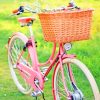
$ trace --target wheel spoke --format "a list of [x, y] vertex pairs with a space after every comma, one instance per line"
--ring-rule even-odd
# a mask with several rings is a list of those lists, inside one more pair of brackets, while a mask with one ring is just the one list
[[73, 91], [72, 83], [70, 79], [68, 68], [67, 64], [65, 64], [64, 67], [64, 71], [66, 75], [66, 79], [65, 77], [66, 81], [66, 83], [69, 85], [70, 89], [70, 91]]

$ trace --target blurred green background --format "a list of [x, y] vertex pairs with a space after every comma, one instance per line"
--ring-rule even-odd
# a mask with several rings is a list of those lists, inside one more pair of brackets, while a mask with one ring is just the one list
[[[0, 0], [0, 100], [31, 100], [35, 99], [33, 98], [28, 95], [24, 95], [19, 92], [14, 84], [10, 74], [10, 71], [8, 66], [7, 55], [7, 49], [6, 51], [5, 46], [7, 43], [8, 37], [12, 35], [12, 33], [20, 31], [21, 32], [29, 36], [28, 31], [27, 27], [21, 28], [19, 22], [18, 24], [17, 18], [21, 17], [22, 16], [32, 16], [36, 17], [36, 20], [33, 26], [33, 30], [37, 41], [38, 42], [37, 53], [38, 51], [39, 60], [42, 62], [46, 61], [49, 56], [51, 52], [52, 47], [52, 43], [46, 43], [43, 39], [43, 37], [40, 23], [37, 15], [25, 14], [18, 16], [10, 16], [12, 11], [13, 10], [17, 8], [21, 5], [23, 5], [30, 4], [32, 7], [35, 1], [36, 0]], [[92, 26], [91, 35], [91, 39], [89, 40], [77, 42], [73, 43], [73, 47], [72, 48], [68, 53], [72, 53], [76, 54], [78, 59], [85, 63], [92, 73], [95, 78], [98, 85], [100, 91], [100, 0], [75, 0], [77, 4], [78, 5], [82, 8], [94, 8]], [[42, 0], [38, 1], [41, 3], [43, 9], [44, 7], [49, 7], [51, 8], [61, 6], [67, 6], [68, 2], [68, 0]], [[51, 79], [52, 73], [50, 73], [49, 77], [48, 75], [49, 81], [45, 84], [46, 86], [44, 91], [46, 92], [46, 100], [53, 100], [51, 90]], [[38, 100], [42, 100], [40, 96]], [[41, 48], [42, 46], [42, 50]]]

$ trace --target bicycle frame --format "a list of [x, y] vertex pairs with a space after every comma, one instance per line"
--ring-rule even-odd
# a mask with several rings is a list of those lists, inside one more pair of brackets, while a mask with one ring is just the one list
[[[35, 84], [34, 81], [36, 79], [38, 79], [40, 87], [40, 90], [43, 90], [44, 86], [45, 78], [49, 73], [55, 64], [56, 68], [59, 63], [60, 63], [62, 75], [62, 79], [64, 84], [64, 86], [66, 90], [67, 95], [69, 96], [69, 94], [66, 87], [64, 80], [64, 74], [62, 64], [62, 60], [66, 58], [75, 58], [75, 55], [68, 55], [68, 54], [66, 55], [64, 50], [63, 45], [62, 43], [59, 43], [59, 51], [55, 57], [54, 57], [56, 49], [56, 44], [55, 42], [52, 50], [52, 53], [49, 59], [44, 63], [39, 63], [36, 50], [36, 45], [34, 39], [34, 37], [32, 31], [32, 27], [28, 27], [30, 28], [30, 35], [31, 35], [29, 39], [25, 41], [27, 41], [26, 45], [27, 45], [26, 49], [27, 48], [29, 52], [29, 56], [31, 57], [32, 61], [32, 68], [26, 67], [28, 66], [22, 65], [19, 61], [20, 57], [24, 54], [25, 51], [23, 50], [19, 56], [19, 58], [17, 62], [17, 67], [19, 70], [21, 75], [34, 89], [34, 91], [38, 90], [38, 89]], [[44, 65], [49, 65], [49, 66], [45, 74], [42, 74], [40, 70], [41, 65], [42, 66], [46, 66]], [[70, 71], [71, 81], [74, 82], [73, 75], [72, 75], [70, 67], [68, 68]]]

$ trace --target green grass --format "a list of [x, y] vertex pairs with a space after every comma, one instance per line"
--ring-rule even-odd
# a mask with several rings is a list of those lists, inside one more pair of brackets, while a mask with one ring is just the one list
[[[20, 31], [23, 33], [28, 33], [28, 32], [27, 28], [21, 28], [17, 20], [18, 17], [14, 16], [8, 16], [10, 15], [12, 10], [17, 8], [19, 6], [17, 5], [23, 4], [24, 0], [20, 1], [22, 3], [18, 3], [16, 4], [15, 0], [0, 0], [0, 100], [34, 100], [31, 96], [27, 95], [24, 95], [19, 92], [13, 82], [11, 77], [10, 72], [8, 65], [7, 56], [7, 50], [5, 49], [5, 45], [7, 42], [9, 36], [11, 36], [11, 34], [15, 32]], [[92, 30], [91, 39], [86, 41], [78, 42], [73, 43], [73, 47], [69, 52], [69, 53], [73, 53], [77, 55], [77, 59], [78, 58], [87, 65], [90, 70], [95, 78], [98, 85], [100, 91], [100, 17], [99, 19], [100, 13], [100, 1], [98, 0], [76, 0], [79, 5], [83, 7], [89, 8], [93, 8], [95, 9], [94, 12]], [[39, 57], [39, 59], [41, 62], [46, 61], [46, 60], [49, 56], [51, 51], [52, 43], [46, 43], [43, 39], [43, 37], [39, 21], [37, 19], [33, 26], [34, 33], [37, 38], [35, 39], [38, 41], [38, 45], [37, 50]], [[51, 79], [52, 73], [50, 73], [49, 77], [48, 75], [49, 81], [44, 85], [46, 86], [44, 90], [45, 96], [46, 96], [46, 100], [53, 100], [51, 90]], [[65, 0], [59, 0], [58, 5], [59, 5], [63, 4], [64, 1], [65, 3]], [[48, 2], [50, 3], [54, 6], [55, 2], [54, 0], [50, 0], [54, 2]], [[40, 96], [38, 100], [42, 100]], [[25, 0], [26, 3], [27, 0]], [[67, 4], [67, 3], [65, 4], [66, 6]], [[25, 15], [20, 15], [23, 16]]]

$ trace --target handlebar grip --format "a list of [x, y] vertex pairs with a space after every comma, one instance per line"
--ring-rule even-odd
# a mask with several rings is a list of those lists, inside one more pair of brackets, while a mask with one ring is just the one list
[[20, 11], [17, 9], [12, 11], [13, 14], [16, 14]]
[[19, 15], [24, 12], [24, 6], [21, 6], [17, 9], [12, 11], [13, 14], [18, 15]]

